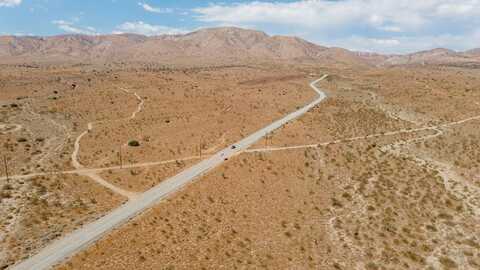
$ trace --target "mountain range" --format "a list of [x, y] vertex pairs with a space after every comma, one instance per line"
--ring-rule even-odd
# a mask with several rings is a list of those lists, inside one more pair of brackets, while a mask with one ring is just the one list
[[404, 55], [384, 55], [373, 53], [355, 52], [340, 48], [320, 46], [297, 37], [281, 36], [269, 36], [263, 32], [232, 27], [204, 29], [182, 35], [165, 35], [149, 37], [135, 34], [107, 35], [92, 36], [82, 35], [64, 35], [48, 37], [36, 37], [0, 36], [0, 56], [3, 63], [38, 62], [97, 62], [120, 61], [177, 62], [196, 61], [200, 62], [277, 61], [293, 61], [304, 62], [321, 61], [327, 64], [347, 64], [387, 66], [392, 65], [422, 65], [429, 64], [452, 65], [469, 65], [478, 66], [480, 62], [480, 48], [464, 52], [457, 52], [446, 49], [437, 49]]

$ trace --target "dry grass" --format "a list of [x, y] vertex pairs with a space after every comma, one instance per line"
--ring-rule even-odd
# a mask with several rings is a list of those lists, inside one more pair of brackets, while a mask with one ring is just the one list
[[12, 181], [0, 185], [0, 200], [2, 207], [0, 207], [0, 268], [7, 266], [36, 252], [45, 245], [82, 225], [92, 221], [118, 206], [123, 202], [123, 198], [111, 192], [92, 183], [90, 179], [72, 175], [39, 177], [26, 180]]
[[[332, 76], [320, 84], [328, 93], [328, 99], [303, 117], [271, 135], [270, 146], [314, 144], [337, 140], [335, 144], [313, 148], [260, 153], [245, 153], [236, 157], [119, 229], [62, 265], [57, 269], [215, 269], [219, 268], [236, 269], [352, 269], [359, 266], [368, 269], [474, 269], [480, 267], [480, 230], [478, 226], [479, 153], [477, 121], [441, 128], [442, 134], [432, 130], [348, 141], [348, 138], [447, 123], [480, 114], [480, 77], [476, 69], [422, 67], [378, 69], [332, 69], [327, 72]], [[34, 133], [53, 119], [64, 125], [74, 139], [89, 122], [102, 120], [82, 141], [80, 159], [86, 166], [118, 166], [118, 153], [121, 146], [124, 163], [166, 160], [214, 152], [302, 105], [314, 97], [305, 74], [322, 70], [316, 66], [270, 68], [265, 66], [174, 70], [141, 68], [129, 70], [88, 70], [80, 68], [43, 70], [27, 74], [15, 70], [5, 74], [4, 106], [1, 115], [3, 122], [22, 124]], [[51, 135], [59, 139], [50, 143], [40, 141], [26, 148], [36, 137], [23, 128], [19, 132], [2, 134], [1, 141], [14, 157], [11, 161], [14, 172], [28, 172], [38, 166], [29, 153], [39, 150], [48, 153], [59, 141], [66, 140], [65, 147], [53, 154], [38, 169], [67, 169], [73, 140], [52, 129]], [[101, 174], [112, 183], [128, 190], [143, 191], [191, 164], [174, 164], [107, 172]], [[61, 215], [77, 220], [91, 219], [120, 201], [103, 194], [91, 193], [101, 206], [96, 211], [73, 212], [68, 206], [64, 212], [55, 208], [43, 225]], [[23, 100], [13, 107], [14, 89], [35, 97], [30, 103], [33, 111], [42, 112], [43, 118], [30, 122]], [[136, 97], [118, 90], [122, 87], [137, 92], [145, 101], [145, 107], [135, 120], [125, 120], [138, 105]], [[15, 225], [40, 246], [40, 232], [53, 232], [45, 225], [36, 234]], [[46, 193], [76, 199], [83, 190], [63, 190]], [[42, 75], [70, 74], [61, 80], [45, 80]], [[57, 99], [44, 98], [52, 87], [60, 89]], [[12, 259], [23, 256], [28, 245], [23, 245]], [[39, 85], [39, 92], [28, 92], [33, 82]], [[140, 142], [138, 147], [127, 146], [132, 139]], [[4, 185], [2, 194], [8, 194], [12, 188]], [[81, 187], [99, 188], [91, 182]], [[397, 143], [425, 137], [404, 145]], [[79, 86], [71, 90], [72, 80]], [[30, 165], [22, 169], [20, 162]], [[263, 141], [254, 147], [264, 147]], [[27, 203], [28, 209], [38, 209]]]
[[[330, 200], [329, 193], [332, 183], [320, 180], [315, 169], [316, 153], [297, 152], [287, 155], [250, 155], [242, 156], [212, 173], [130, 223], [117, 232], [110, 235], [87, 251], [80, 254], [59, 269], [129, 269], [136, 266], [145, 269], [197, 269], [226, 268], [230, 269], [247, 268], [318, 268], [333, 251], [333, 247], [328, 248], [328, 239], [324, 228], [326, 208]], [[310, 162], [313, 167], [309, 169], [304, 166]]]

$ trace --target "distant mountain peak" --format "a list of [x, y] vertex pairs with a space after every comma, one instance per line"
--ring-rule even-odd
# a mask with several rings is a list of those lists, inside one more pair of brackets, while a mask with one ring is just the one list
[[456, 52], [452, 50], [445, 48], [433, 48], [435, 49], [427, 50], [417, 52], [410, 55], [434, 55], [451, 54], [455, 54]]
[[474, 49], [469, 50], [465, 53], [467, 54], [476, 56], [480, 56], [480, 48], [476, 48]]
[[179, 57], [188, 57], [224, 59], [237, 59], [241, 60], [248, 59], [308, 59], [316, 57], [325, 48], [296, 37], [276, 36], [272, 37], [261, 31], [245, 29], [236, 27], [218, 27], [198, 30], [187, 34], [179, 35], [166, 35], [150, 37], [132, 34], [107, 35], [101, 36], [71, 35], [65, 35], [41, 38], [15, 37], [8, 39], [0, 37], [0, 55], [24, 59], [32, 58], [38, 60], [55, 58], [56, 60], [69, 59], [85, 61], [94, 60], [115, 60], [134, 59], [138, 61], [147, 60], [162, 60], [169, 59], [174, 60]]
[[183, 59], [187, 62], [220, 62], [225, 61], [238, 63], [244, 61], [305, 61], [347, 65], [392, 65], [442, 63], [455, 63], [469, 61], [479, 61], [480, 49], [475, 49], [461, 54], [445, 48], [438, 48], [406, 55], [384, 55], [372, 53], [353, 52], [345, 49], [323, 47], [295, 36], [268, 35], [264, 32], [236, 27], [217, 27], [213, 28], [200, 29], [191, 33], [174, 35], [163, 35], [151, 37], [135, 34], [98, 35], [94, 36], [82, 35], [63, 35], [48, 37], [32, 37], [0, 36], [0, 55], [5, 63], [29, 62], [34, 61], [40, 62], [45, 61], [52, 62], [75, 61], [87, 62], [130, 61], [156, 61], [166, 63], [176, 63], [179, 59]]

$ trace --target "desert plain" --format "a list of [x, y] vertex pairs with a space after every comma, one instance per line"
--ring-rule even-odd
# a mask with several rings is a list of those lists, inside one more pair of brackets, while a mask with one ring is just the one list
[[[178, 59], [156, 51], [156, 58], [150, 61], [137, 54], [138, 62], [121, 59], [79, 61], [76, 57], [44, 58], [39, 52], [31, 53], [34, 64], [25, 64], [25, 52], [0, 63], [0, 134], [2, 166], [0, 185], [0, 269], [11, 269], [57, 240], [98, 219], [127, 202], [134, 202], [142, 193], [314, 100], [317, 95], [308, 84], [326, 74], [325, 79], [315, 84], [327, 94], [325, 99], [302, 116], [286, 124], [156, 204], [56, 265], [55, 269], [413, 269], [480, 269], [480, 70], [477, 65], [478, 56], [456, 56], [447, 51], [445, 61], [428, 61], [428, 52], [422, 52], [418, 64], [411, 55], [407, 63], [397, 56], [360, 55], [346, 50], [321, 48], [296, 39], [267, 37], [255, 31], [221, 27], [178, 38], [187, 44], [210, 37], [218, 43], [196, 45], [219, 53], [214, 59], [187, 53]], [[235, 54], [224, 51], [251, 42], [253, 36], [258, 44], [255, 50], [235, 49]], [[113, 36], [115, 40], [133, 38], [128, 36]], [[141, 42], [143, 48], [155, 40]]]

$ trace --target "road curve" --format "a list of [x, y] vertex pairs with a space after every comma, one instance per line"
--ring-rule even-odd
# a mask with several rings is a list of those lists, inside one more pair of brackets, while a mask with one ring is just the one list
[[166, 180], [151, 189], [140, 195], [134, 200], [128, 202], [99, 219], [84, 226], [47, 246], [37, 254], [11, 267], [12, 270], [48, 269], [87, 247], [107, 233], [130, 220], [147, 209], [150, 208], [169, 195], [175, 192], [196, 178], [204, 174], [223, 163], [228, 159], [242, 152], [266, 135], [279, 128], [288, 122], [301, 116], [324, 100], [326, 97], [325, 93], [314, 85], [325, 78], [329, 75], [325, 75], [319, 79], [314, 81], [309, 86], [318, 93], [318, 97], [313, 101], [300, 109], [287, 115], [263, 128], [234, 144], [236, 147], [230, 146], [193, 166]]

